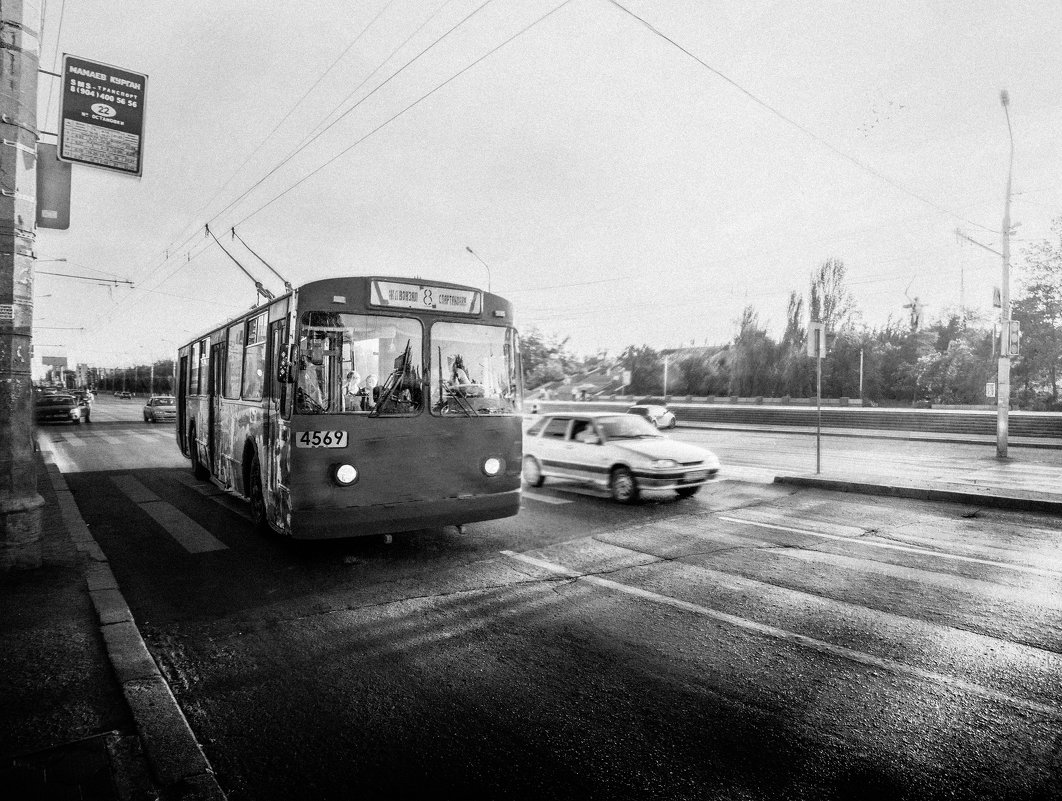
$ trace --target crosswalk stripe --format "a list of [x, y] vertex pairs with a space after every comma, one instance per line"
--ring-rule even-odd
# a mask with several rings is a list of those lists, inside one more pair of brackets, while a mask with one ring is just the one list
[[792, 643], [868, 666], [941, 684], [1053, 718], [1062, 718], [1061, 708], [1018, 697], [956, 677], [938, 673], [891, 659], [877, 656], [745, 618], [591, 574], [581, 573], [550, 561], [503, 549], [502, 554], [518, 561], [541, 568], [554, 575], [573, 580], [578, 580], [668, 606], [751, 631], [767, 637]]
[[174, 506], [163, 500], [133, 476], [127, 474], [114, 476], [110, 479], [121, 491], [157, 522], [180, 544], [190, 553], [201, 553], [226, 549], [226, 545], [217, 539], [205, 529]]

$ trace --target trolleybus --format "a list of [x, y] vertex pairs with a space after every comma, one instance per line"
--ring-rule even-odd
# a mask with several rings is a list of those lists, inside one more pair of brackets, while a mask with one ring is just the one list
[[348, 277], [309, 282], [205, 333], [178, 349], [177, 440], [196, 475], [248, 499], [256, 524], [295, 538], [338, 538], [461, 524], [515, 515], [519, 510], [522, 454], [520, 354], [509, 301], [468, 286], [391, 277]]

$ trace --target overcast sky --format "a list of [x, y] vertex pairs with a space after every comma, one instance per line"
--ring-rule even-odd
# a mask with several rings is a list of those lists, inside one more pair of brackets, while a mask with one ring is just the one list
[[[489, 265], [491, 289], [516, 303], [517, 326], [566, 337], [577, 352], [726, 342], [747, 303], [778, 336], [790, 290], [806, 293], [811, 270], [829, 257], [842, 259], [865, 322], [879, 325], [917, 295], [931, 319], [965, 303], [988, 314], [1001, 271], [999, 257], [957, 239], [955, 229], [999, 250], [1009, 141], [999, 90], [1008, 89], [1014, 138], [1015, 262], [1025, 242], [1047, 238], [1051, 219], [1062, 214], [1062, 18], [1057, 0], [898, 0], [867, 2], [619, 0], [629, 13], [608, 0], [301, 0], [297, 3], [253, 0], [48, 0], [40, 66], [59, 71], [62, 52], [148, 74], [144, 174], [140, 179], [75, 164], [70, 230], [39, 230], [37, 251], [43, 270], [129, 279], [137, 288], [110, 288], [56, 276], [37, 276], [35, 310], [37, 352], [100, 365], [144, 363], [254, 303], [254, 286], [203, 231], [204, 223], [274, 292], [282, 285], [227, 233], [232, 229], [293, 283], [340, 275], [386, 274], [487, 285], [487, 269], [465, 250], [468, 245]], [[55, 132], [59, 85], [42, 74], [38, 126]], [[285, 160], [311, 133], [353, 108], [311, 144]]]

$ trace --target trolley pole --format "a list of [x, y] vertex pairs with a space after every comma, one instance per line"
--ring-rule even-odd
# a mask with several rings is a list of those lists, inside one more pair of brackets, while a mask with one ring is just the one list
[[0, 173], [4, 177], [0, 201], [0, 444], [0, 570], [37, 568], [42, 560], [40, 540], [43, 498], [37, 493], [31, 364], [32, 352], [33, 249], [35, 238], [36, 196], [36, 114], [40, 27], [42, 21], [40, 0], [8, 0], [0, 5], [0, 43], [4, 55], [0, 64]]

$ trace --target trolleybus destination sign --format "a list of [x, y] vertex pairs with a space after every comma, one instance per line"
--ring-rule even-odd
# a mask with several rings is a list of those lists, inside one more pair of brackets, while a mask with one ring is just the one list
[[473, 290], [422, 284], [410, 284], [395, 282], [373, 280], [370, 299], [371, 305], [414, 309], [424, 309], [465, 314], [479, 314], [481, 310], [481, 293]]
[[58, 159], [65, 161], [86, 164], [138, 176], [142, 174], [145, 93], [147, 76], [64, 53], [61, 98]]

